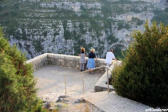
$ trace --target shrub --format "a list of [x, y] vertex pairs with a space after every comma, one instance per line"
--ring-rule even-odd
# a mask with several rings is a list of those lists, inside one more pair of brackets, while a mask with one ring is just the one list
[[156, 23], [152, 23], [154, 24], [150, 27], [146, 23], [144, 34], [139, 31], [134, 32], [133, 37], [135, 39], [134, 43], [129, 46], [126, 56], [122, 63], [122, 65], [118, 67], [114, 70], [112, 74], [113, 78], [112, 82], [116, 91], [118, 94], [143, 103], [153, 106], [168, 106], [168, 27], [167, 27], [163, 25], [157, 26]]
[[39, 100], [36, 95], [36, 89], [34, 88], [35, 84], [35, 80], [34, 82], [32, 71], [33, 72], [31, 65], [27, 64], [25, 64], [26, 59], [25, 59], [24, 55], [19, 52], [15, 46], [14, 47], [10, 47], [9, 43], [3, 37], [2, 30], [0, 30], [0, 112], [40, 112], [42, 111], [41, 104]]

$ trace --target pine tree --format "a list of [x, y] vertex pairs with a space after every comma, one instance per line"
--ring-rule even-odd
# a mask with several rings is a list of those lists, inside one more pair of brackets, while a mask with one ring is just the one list
[[150, 28], [148, 24], [148, 22], [145, 26], [145, 30], [143, 33], [139, 31], [134, 32], [133, 37], [135, 41], [136, 42], [132, 43], [128, 49], [127, 55], [123, 61], [121, 66], [117, 67], [116, 68], [112, 74], [113, 79], [112, 83], [114, 86], [118, 94], [129, 98], [135, 100], [142, 102], [149, 105], [156, 106], [168, 106], [168, 27], [167, 27], [162, 24], [158, 27], [155, 22]]
[[0, 112], [40, 112], [42, 111], [41, 104], [40, 100], [38, 99], [36, 95], [35, 82], [34, 78], [32, 72], [33, 74], [32, 66], [28, 64], [25, 63], [26, 59], [24, 55], [17, 50], [16, 46], [11, 47], [7, 41], [3, 37], [2, 29], [0, 29], [0, 89]]

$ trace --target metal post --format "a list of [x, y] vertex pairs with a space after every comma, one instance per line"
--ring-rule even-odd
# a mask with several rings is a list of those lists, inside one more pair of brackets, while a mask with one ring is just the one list
[[66, 77], [64, 77], [64, 81], [65, 87], [65, 97], [67, 95], [67, 91], [66, 82]]
[[109, 69], [107, 65], [106, 69], [107, 67], [107, 79], [108, 91], [108, 95], [110, 91], [109, 88], [109, 82], [108, 71]]
[[83, 90], [83, 95], [84, 93], [84, 79], [82, 78]]

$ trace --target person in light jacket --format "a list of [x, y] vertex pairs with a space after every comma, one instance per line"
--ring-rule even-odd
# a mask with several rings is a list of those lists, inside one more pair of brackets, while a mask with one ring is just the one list
[[112, 60], [116, 60], [115, 56], [113, 52], [113, 49], [112, 48], [107, 52], [106, 57], [106, 64], [109, 68], [112, 63]]
[[80, 60], [80, 71], [84, 71], [85, 69], [86, 61], [85, 56], [86, 56], [85, 52], [85, 48], [81, 47]]

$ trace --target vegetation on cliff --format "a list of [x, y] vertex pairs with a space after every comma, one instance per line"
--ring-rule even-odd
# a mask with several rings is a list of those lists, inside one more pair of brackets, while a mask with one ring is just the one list
[[[121, 51], [126, 49], [130, 41], [130, 33], [133, 29], [137, 28], [142, 30], [141, 27], [146, 19], [147, 17], [150, 21], [153, 16], [153, 11], [157, 9], [153, 6], [158, 3], [153, 4], [153, 3], [140, 0], [2, 0], [0, 3], [0, 25], [4, 27], [4, 32], [6, 36], [12, 44], [15, 43], [20, 50], [27, 53], [26, 57], [31, 58], [40, 54], [48, 52], [77, 55], [81, 46], [85, 47], [88, 52], [91, 47], [93, 47], [96, 49], [96, 53], [98, 57], [104, 58], [107, 51], [110, 47], [114, 47], [116, 57], [119, 58], [122, 56]], [[164, 23], [168, 20], [163, 16], [159, 16]], [[159, 7], [158, 12], [163, 12]], [[156, 16], [159, 14], [155, 12]]]

